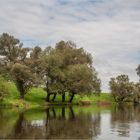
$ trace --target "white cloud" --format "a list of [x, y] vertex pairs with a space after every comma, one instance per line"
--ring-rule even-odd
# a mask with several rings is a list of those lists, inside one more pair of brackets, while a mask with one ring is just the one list
[[88, 51], [93, 54], [94, 64], [102, 80], [103, 90], [107, 90], [108, 86], [108, 81], [110, 77], [115, 76], [122, 73], [125, 73], [129, 75], [131, 79], [135, 81], [138, 80], [135, 69], [140, 62], [140, 1], [138, 0], [75, 0], [67, 0], [69, 1], [61, 0], [21, 0], [23, 1], [15, 0], [0, 0], [0, 32], [8, 32], [16, 36], [21, 39], [24, 43], [28, 45], [34, 44], [38, 45], [42, 43], [43, 47], [46, 43], [47, 45], [54, 44], [61, 40], [72, 40], [76, 42], [78, 47], [84, 47]]

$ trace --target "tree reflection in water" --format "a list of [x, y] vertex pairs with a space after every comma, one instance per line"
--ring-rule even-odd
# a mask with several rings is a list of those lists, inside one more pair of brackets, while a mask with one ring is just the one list
[[[93, 139], [93, 137], [95, 137], [100, 134], [100, 113], [93, 115], [90, 113], [76, 112], [75, 113], [72, 107], [65, 107], [57, 108], [52, 107], [45, 109], [46, 115], [46, 119], [38, 120], [28, 120], [28, 118], [26, 118], [26, 112], [20, 112], [17, 120], [11, 133], [4, 138], [27, 139], [25, 138], [34, 139], [40, 138], [51, 139]], [[34, 115], [38, 115], [36, 114], [31, 114]]]
[[[77, 138], [89, 139], [93, 137], [94, 136], [98, 136], [96, 135], [100, 134], [100, 128], [97, 127], [100, 127], [100, 115], [95, 116], [94, 121], [92, 120], [92, 116], [89, 112], [89, 114], [85, 114], [82, 112], [76, 115], [72, 107], [69, 107], [69, 111], [64, 107], [62, 107], [61, 112], [62, 113], [54, 113], [59, 115], [57, 116], [53, 114], [52, 111], [54, 112], [55, 109], [46, 109], [46, 113], [47, 117], [46, 122], [46, 138], [53, 139], [59, 138], [60, 139], [68, 139], [72, 138], [79, 139]], [[57, 112], [57, 109], [56, 110]], [[50, 115], [51, 114], [53, 115]], [[96, 125], [98, 126], [95, 126]]]
[[[0, 109], [0, 139], [27, 139], [25, 138], [32, 139], [97, 139], [104, 139], [106, 136], [106, 139], [114, 138], [119, 139], [121, 136], [124, 140], [131, 139], [140, 139], [140, 134], [139, 136], [140, 130], [140, 106], [131, 106], [127, 107], [123, 106], [117, 106], [111, 109], [106, 112], [99, 110], [93, 112], [84, 107], [74, 107], [76, 108], [68, 107], [52, 107], [45, 109], [38, 109], [26, 110], [22, 112], [18, 112], [17, 110], [7, 109]], [[102, 126], [102, 131], [100, 130]]]
[[130, 135], [130, 129], [132, 128], [130, 128], [132, 124], [140, 122], [140, 106], [127, 106], [127, 107], [123, 105], [119, 105], [115, 107], [111, 112], [111, 123], [112, 131], [117, 133], [119, 137], [120, 136], [125, 137], [129, 137]]

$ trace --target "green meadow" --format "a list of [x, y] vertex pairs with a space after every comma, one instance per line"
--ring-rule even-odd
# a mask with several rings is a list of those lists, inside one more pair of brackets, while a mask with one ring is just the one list
[[[35, 87], [30, 89], [29, 91], [25, 96], [25, 100], [23, 100], [19, 99], [19, 93], [15, 85], [15, 84], [9, 82], [7, 86], [9, 92], [4, 98], [1, 102], [1, 106], [9, 107], [14, 106], [12, 107], [27, 108], [44, 107], [48, 106], [49, 105], [59, 105], [68, 104], [69, 95], [66, 92], [66, 102], [62, 103], [61, 101], [62, 99], [61, 95], [58, 94], [56, 97], [55, 102], [49, 102], [49, 103], [45, 101], [45, 100], [47, 93], [42, 89], [44, 88], [35, 88]], [[81, 96], [79, 95], [75, 95], [74, 99], [72, 103], [74, 105], [82, 105], [82, 102], [86, 101], [87, 102], [91, 102], [89, 103], [93, 105], [97, 105], [101, 102], [113, 103], [114, 101], [111, 95], [107, 93], [101, 93], [101, 95], [100, 96], [96, 95], [85, 95]]]

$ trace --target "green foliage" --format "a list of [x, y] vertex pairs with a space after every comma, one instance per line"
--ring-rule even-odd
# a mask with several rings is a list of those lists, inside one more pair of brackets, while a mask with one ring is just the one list
[[109, 82], [111, 93], [116, 101], [118, 101], [122, 102], [127, 98], [131, 96], [133, 91], [133, 83], [130, 82], [129, 79], [128, 75], [120, 75], [115, 78], [111, 78], [110, 82]]
[[7, 95], [8, 95], [9, 91], [8, 90], [8, 85], [7, 81], [3, 80], [5, 79], [0, 76], [0, 101], [4, 99], [3, 98]]
[[100, 96], [94, 95], [95, 94], [83, 96], [80, 100], [80, 101], [87, 100], [92, 102], [92, 104], [97, 104], [99, 102], [108, 102], [112, 103], [115, 102], [112, 96], [110, 95], [112, 94], [106, 93], [101, 93]]
[[[11, 77], [13, 81], [15, 81], [17, 87], [20, 92], [20, 97], [23, 98], [24, 98], [24, 95], [30, 87], [31, 86], [31, 82], [33, 82], [32, 77], [32, 72], [28, 72], [31, 71], [27, 65], [28, 60], [27, 55], [30, 49], [28, 48], [24, 48], [22, 47], [23, 45], [20, 41], [13, 36], [10, 35], [6, 33], [3, 33], [0, 37], [0, 55], [3, 56], [3, 57], [0, 62], [0, 66], [1, 64], [4, 68], [4, 70], [8, 72], [9, 77]], [[6, 75], [5, 73], [4, 75]]]
[[8, 87], [7, 88], [9, 92], [9, 94], [5, 96], [5, 97], [1, 105], [8, 106], [16, 106], [20, 108], [31, 108], [41, 106], [46, 106], [45, 100], [44, 100], [46, 95], [45, 91], [41, 88], [32, 88], [27, 92], [29, 93], [25, 96], [25, 100], [19, 100], [19, 92], [16, 87], [14, 83], [9, 83]]
[[3, 33], [0, 38], [0, 55], [5, 56], [11, 61], [15, 61], [13, 60], [17, 59], [18, 55], [18, 49], [22, 47], [22, 44], [19, 43], [21, 42], [17, 39], [13, 37], [15, 36], [10, 36], [9, 34], [5, 33]]
[[16, 84], [17, 88], [18, 89], [20, 93], [20, 97], [23, 98], [24, 98], [24, 96], [32, 86], [33, 84], [33, 82], [35, 78], [31, 70], [28, 66], [17, 63], [15, 64], [14, 64], [11, 70], [12, 76]]
[[92, 82], [93, 78], [92, 71], [89, 67], [86, 66], [88, 65], [84, 65], [78, 64], [80, 65], [72, 65], [68, 67], [67, 72], [67, 81], [66, 79], [67, 86], [67, 90], [68, 88], [69, 92], [74, 93], [87, 93], [87, 94], [92, 92], [93, 87], [92, 86]]
[[[77, 48], [75, 44], [69, 41], [68, 42], [60, 41], [61, 42], [57, 43], [54, 49], [50, 47], [49, 47], [45, 49], [42, 57], [41, 58], [41, 63], [39, 67], [41, 67], [42, 71], [41, 70], [41, 75], [44, 79], [45, 84], [46, 86], [46, 90], [48, 94], [47, 99], [48, 102], [49, 100], [49, 95], [55, 93], [62, 94], [62, 96], [66, 93], [64, 92], [68, 92], [71, 94], [91, 93], [92, 92], [98, 93], [100, 90], [100, 81], [97, 76], [97, 72], [95, 70], [92, 66], [92, 58], [90, 54], [86, 52], [85, 52], [83, 48]], [[73, 101], [73, 96], [72, 99]]]
[[138, 83], [133, 84], [133, 96], [132, 97], [134, 98], [132, 98], [135, 104], [136, 103], [140, 103], [140, 82], [136, 82]]
[[44, 101], [45, 103], [46, 92], [41, 88], [31, 88], [31, 89], [27, 95], [25, 96], [25, 100], [29, 102], [30, 102], [35, 105], [36, 104], [41, 105], [45, 104]]

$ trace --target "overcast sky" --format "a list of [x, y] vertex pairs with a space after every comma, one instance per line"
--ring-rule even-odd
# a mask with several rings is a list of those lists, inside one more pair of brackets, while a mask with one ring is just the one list
[[115, 76], [119, 74], [128, 74], [133, 81], [139, 81], [135, 70], [138, 64], [140, 64], [140, 0], [0, 0], [0, 33], [7, 32], [13, 35], [21, 40], [25, 45], [30, 46], [40, 45], [42, 46], [55, 45], [58, 41], [63, 40], [71, 40], [75, 42], [78, 47], [82, 47], [93, 55], [93, 64], [98, 72], [100, 77], [102, 81], [102, 87], [103, 91], [108, 91], [108, 82], [111, 76]]

